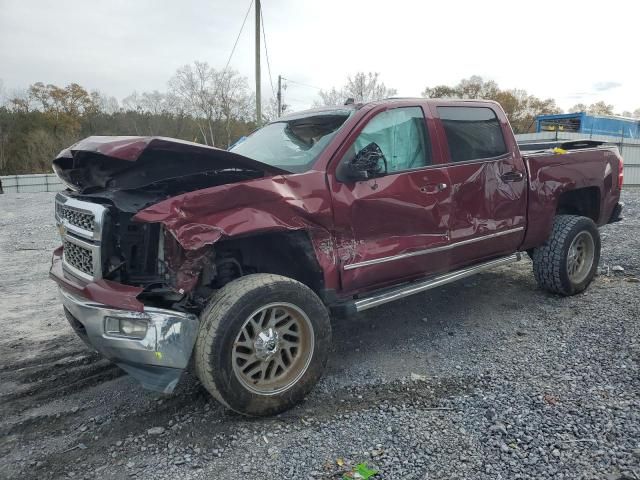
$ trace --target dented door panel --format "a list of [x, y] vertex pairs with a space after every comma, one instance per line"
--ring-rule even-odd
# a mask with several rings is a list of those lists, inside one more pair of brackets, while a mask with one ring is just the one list
[[[514, 170], [514, 161], [511, 155], [501, 159], [459, 165], [451, 164], [448, 169], [451, 184], [453, 205], [449, 225], [452, 243], [467, 241], [471, 239], [479, 240], [473, 243], [473, 248], [463, 247], [452, 249], [451, 260], [454, 267], [487, 257], [515, 252], [522, 243], [526, 218], [526, 184], [525, 180], [514, 182], [506, 182], [501, 179], [503, 175]], [[492, 235], [506, 232], [512, 232], [498, 237]]]
[[337, 252], [342, 269], [342, 286], [347, 291], [365, 287], [374, 287], [402, 278], [409, 278], [446, 269], [448, 259], [446, 254], [422, 254], [402, 259], [389, 259], [399, 255], [416, 253], [430, 248], [445, 246], [448, 242], [447, 228], [450, 206], [448, 190], [437, 191], [424, 187], [448, 182], [446, 172], [440, 168], [428, 168], [423, 170], [390, 175], [372, 180], [349, 184], [335, 183], [333, 196], [335, 221], [337, 236], [343, 240], [337, 243]]
[[485, 102], [464, 102], [465, 108], [481, 108], [493, 110], [501, 131], [506, 153], [500, 157], [459, 162], [451, 162], [452, 156], [448, 146], [446, 132], [437, 110], [438, 106], [456, 107], [462, 105], [454, 101], [444, 101], [429, 106], [434, 119], [434, 125], [450, 180], [451, 192], [451, 216], [449, 222], [449, 232], [452, 245], [461, 244], [451, 250], [451, 268], [455, 268], [491, 257], [512, 253], [520, 248], [525, 234], [527, 203], [527, 172], [507, 118], [497, 103], [492, 105]]
[[[348, 294], [378, 288], [393, 283], [447, 270], [449, 263], [448, 252], [428, 253], [430, 249], [446, 246], [449, 242], [448, 223], [451, 206], [446, 169], [442, 168], [441, 151], [430, 117], [429, 109], [421, 105], [428, 138], [431, 144], [431, 166], [387, 175], [366, 181], [341, 183], [335, 176], [338, 164], [370, 120], [390, 107], [383, 105], [373, 105], [353, 118], [360, 124], [341, 140], [341, 146], [335, 152], [327, 169], [328, 181], [332, 196], [337, 253], [340, 269], [342, 292]], [[416, 107], [414, 100], [396, 102], [395, 107]]]

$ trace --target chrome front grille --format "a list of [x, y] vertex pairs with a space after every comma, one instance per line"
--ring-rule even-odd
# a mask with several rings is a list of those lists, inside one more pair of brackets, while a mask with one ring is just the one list
[[104, 206], [95, 203], [81, 201], [60, 193], [56, 196], [55, 211], [56, 219], [63, 242], [63, 268], [69, 273], [82, 279], [92, 281], [102, 278], [101, 242], [102, 228], [107, 210]]
[[78, 270], [92, 277], [94, 276], [94, 262], [93, 253], [91, 250], [65, 240], [63, 243], [64, 261]]
[[94, 215], [90, 213], [81, 212], [66, 206], [61, 206], [59, 216], [67, 220], [70, 224], [78, 227], [84, 230], [94, 232]]

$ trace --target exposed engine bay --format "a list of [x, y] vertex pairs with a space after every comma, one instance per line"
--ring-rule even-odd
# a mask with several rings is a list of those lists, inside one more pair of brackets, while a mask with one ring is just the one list
[[[158, 223], [135, 222], [134, 217], [136, 213], [163, 200], [194, 191], [263, 177], [281, 170], [226, 151], [200, 145], [166, 139], [153, 139], [140, 146], [123, 138], [121, 151], [114, 151], [112, 137], [107, 145], [99, 142], [100, 137], [91, 137], [62, 152], [54, 162], [55, 171], [70, 189], [56, 197], [56, 215], [65, 248], [63, 263], [66, 273], [85, 281], [106, 280], [142, 288], [140, 300], [159, 307], [169, 307], [187, 310], [200, 307], [192, 304], [200, 296], [207, 296], [217, 284], [243, 274], [241, 265], [231, 254], [223, 254], [216, 260], [212, 249], [206, 252], [185, 251], [171, 234]], [[199, 286], [208, 290], [185, 295], [184, 288], [177, 285], [193, 284], [205, 264], [209, 265], [206, 278], [202, 278]], [[108, 146], [110, 151], [101, 151]]]

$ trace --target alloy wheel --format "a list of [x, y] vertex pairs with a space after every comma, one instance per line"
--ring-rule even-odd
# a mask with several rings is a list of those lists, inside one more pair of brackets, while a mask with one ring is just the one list
[[233, 346], [232, 360], [233, 370], [238, 380], [251, 392], [262, 395], [275, 395], [283, 392], [290, 388], [303, 376], [309, 365], [314, 352], [314, 336], [313, 327], [307, 315], [298, 307], [289, 303], [270, 303], [254, 311], [244, 323], [237, 336]]

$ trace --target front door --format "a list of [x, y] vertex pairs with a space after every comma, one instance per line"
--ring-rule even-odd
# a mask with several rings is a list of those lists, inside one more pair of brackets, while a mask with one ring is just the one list
[[362, 181], [350, 181], [329, 176], [334, 212], [338, 256], [343, 290], [347, 292], [366, 287], [379, 286], [445, 269], [448, 262], [447, 255], [426, 255], [425, 250], [445, 246], [448, 242], [449, 182], [445, 167], [435, 162], [432, 147], [433, 127], [426, 122], [423, 110], [419, 105], [393, 108], [382, 107], [369, 113], [365, 121], [347, 140], [346, 152], [341, 156], [338, 168], [353, 159], [358, 152], [374, 143], [380, 148], [386, 161], [386, 174]]

